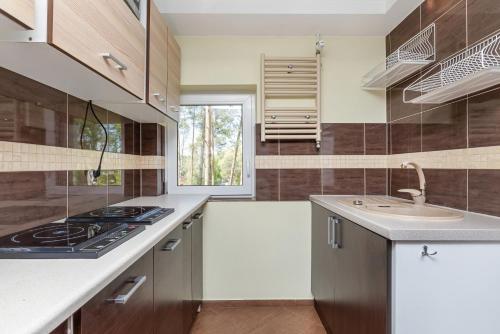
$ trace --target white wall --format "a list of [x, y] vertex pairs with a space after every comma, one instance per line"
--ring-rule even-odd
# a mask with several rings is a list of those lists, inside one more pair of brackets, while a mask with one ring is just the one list
[[[264, 53], [270, 56], [314, 56], [315, 37], [189, 37], [181, 36], [177, 38], [182, 51], [182, 67], [181, 82], [182, 86], [229, 85], [260, 85], [260, 55]], [[385, 58], [385, 37], [323, 37], [327, 45], [322, 54], [322, 122], [331, 123], [386, 122], [385, 93], [362, 90], [360, 84], [362, 76]], [[257, 120], [260, 120], [260, 96], [257, 96]]]
[[206, 207], [204, 223], [204, 300], [244, 300], [287, 299], [311, 299], [310, 285], [311, 241], [310, 202], [209, 202]]

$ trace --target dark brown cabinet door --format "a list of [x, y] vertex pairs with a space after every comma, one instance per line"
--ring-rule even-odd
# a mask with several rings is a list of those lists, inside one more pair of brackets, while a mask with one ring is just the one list
[[153, 313], [153, 251], [150, 250], [123, 273], [82, 307], [81, 312], [81, 334], [132, 334], [143, 333], [148, 334], [153, 333], [154, 320]]
[[329, 231], [329, 222], [330, 212], [317, 204], [313, 203], [312, 212], [312, 275], [311, 279], [312, 285], [312, 291], [315, 301], [316, 309], [325, 327], [329, 332], [333, 332], [333, 318], [334, 286], [334, 253], [331, 244], [331, 231]]
[[195, 318], [198, 312], [201, 307], [203, 296], [203, 213], [200, 212], [194, 215], [193, 219], [192, 234], [192, 296], [193, 300], [192, 305], [192, 310], [193, 318]]
[[181, 334], [183, 330], [183, 302], [184, 286], [183, 282], [184, 276], [183, 267], [184, 263], [183, 252], [183, 233], [182, 226], [179, 226], [154, 247], [154, 275], [155, 307], [154, 311], [155, 315], [155, 334]]
[[193, 301], [192, 292], [192, 228], [194, 224], [194, 220], [190, 220], [190, 221], [183, 224], [183, 228], [184, 272], [183, 306], [183, 333], [189, 334], [194, 321], [192, 314], [192, 305]]
[[337, 230], [337, 238], [341, 244], [340, 248], [334, 250], [335, 256], [335, 271], [334, 282], [335, 296], [333, 318], [334, 329], [333, 334], [388, 334], [388, 307], [389, 303], [388, 282], [388, 262], [389, 242], [384, 238], [360, 226], [341, 217], [337, 217], [341, 228]]
[[312, 212], [312, 275], [311, 280], [316, 309], [327, 331], [333, 334], [389, 334], [389, 255], [390, 245], [388, 240], [318, 205], [313, 203]]

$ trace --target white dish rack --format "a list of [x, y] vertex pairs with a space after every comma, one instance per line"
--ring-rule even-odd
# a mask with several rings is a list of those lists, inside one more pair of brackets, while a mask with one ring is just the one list
[[435, 34], [435, 24], [432, 24], [426, 28], [409, 40], [386, 58], [387, 59], [363, 77], [362, 82], [362, 87], [366, 89], [378, 90], [386, 88], [414, 73], [425, 66], [434, 62], [436, 58], [435, 45], [436, 41]]
[[320, 78], [321, 68], [321, 57], [319, 53], [314, 57], [267, 57], [262, 54], [261, 81], [261, 110], [262, 114], [261, 123], [261, 141], [272, 140], [315, 140], [317, 149], [320, 147], [321, 137], [321, 122], [320, 118], [321, 110], [321, 82]]
[[500, 31], [496, 34], [476, 44], [450, 59], [442, 62], [426, 73], [418, 80], [407, 87], [404, 91], [403, 98], [405, 103], [424, 104], [435, 104], [444, 103], [479, 91], [500, 84]]

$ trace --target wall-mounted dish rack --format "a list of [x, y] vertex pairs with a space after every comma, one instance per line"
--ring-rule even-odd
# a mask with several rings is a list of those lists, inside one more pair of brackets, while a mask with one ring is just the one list
[[435, 61], [436, 59], [435, 45], [436, 41], [435, 30], [435, 24], [432, 24], [426, 28], [409, 40], [386, 58], [386, 60], [364, 76], [362, 80], [362, 87], [366, 89], [371, 89], [376, 90], [385, 89], [393, 84], [414, 73], [418, 70]]
[[277, 58], [261, 56], [261, 111], [262, 115], [261, 124], [261, 141], [272, 140], [315, 140], [318, 149], [321, 141], [320, 106], [321, 79], [320, 81], [321, 66], [320, 53], [313, 57]]
[[405, 103], [424, 104], [435, 104], [447, 102], [479, 91], [493, 86], [500, 83], [500, 31], [496, 34], [476, 44], [450, 59], [440, 63], [426, 73], [420, 78], [405, 89], [403, 96]]

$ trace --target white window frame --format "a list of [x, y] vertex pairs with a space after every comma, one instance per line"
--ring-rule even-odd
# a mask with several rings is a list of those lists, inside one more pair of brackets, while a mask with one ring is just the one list
[[189, 94], [181, 96], [181, 105], [226, 105], [230, 104], [242, 105], [243, 126], [242, 131], [243, 186], [178, 186], [178, 126], [176, 122], [169, 122], [167, 146], [168, 150], [167, 159], [167, 181], [168, 193], [173, 194], [203, 194], [218, 197], [254, 197], [255, 191], [255, 170], [254, 166], [255, 148], [255, 96], [250, 94]]

